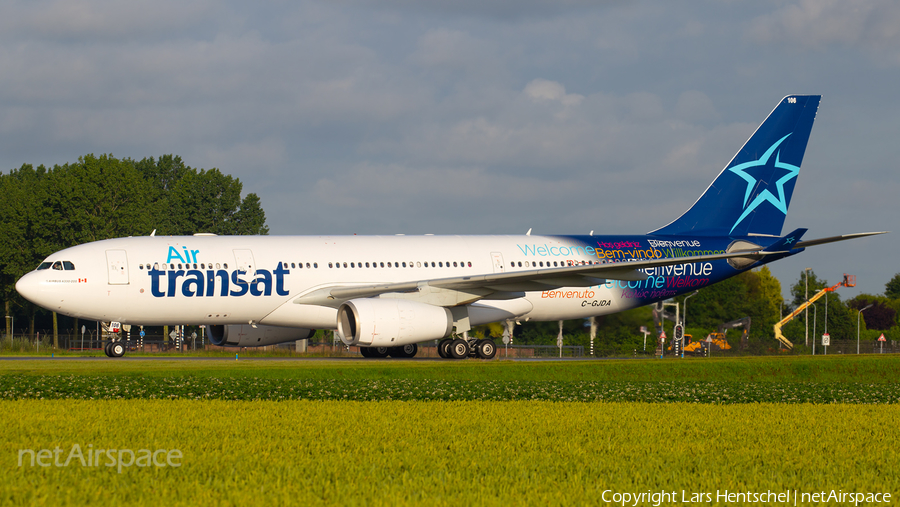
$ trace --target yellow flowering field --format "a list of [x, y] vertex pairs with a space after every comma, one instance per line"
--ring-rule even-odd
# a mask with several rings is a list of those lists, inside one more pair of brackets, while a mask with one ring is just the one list
[[899, 405], [791, 404], [741, 404], [737, 405], [520, 401], [423, 402], [419, 401], [208, 401], [135, 399], [131, 400], [30, 400], [0, 401], [3, 423], [0, 428], [0, 505], [561, 505], [611, 504], [614, 494], [646, 494], [638, 505], [668, 504], [669, 497], [651, 496], [660, 492], [702, 500], [704, 506], [719, 503], [714, 495], [728, 492], [877, 492], [900, 493]]

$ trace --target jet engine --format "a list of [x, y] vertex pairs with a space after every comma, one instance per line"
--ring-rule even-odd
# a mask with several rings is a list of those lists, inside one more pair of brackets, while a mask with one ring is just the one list
[[219, 346], [232, 346], [247, 347], [264, 346], [310, 338], [314, 334], [315, 330], [300, 328], [294, 328], [258, 325], [254, 327], [248, 324], [241, 325], [208, 325], [207, 329], [211, 344]]
[[343, 303], [338, 310], [337, 333], [345, 345], [356, 345], [368, 347], [393, 347], [446, 337], [452, 332], [453, 319], [450, 311], [445, 308], [417, 302], [394, 299], [354, 299]]

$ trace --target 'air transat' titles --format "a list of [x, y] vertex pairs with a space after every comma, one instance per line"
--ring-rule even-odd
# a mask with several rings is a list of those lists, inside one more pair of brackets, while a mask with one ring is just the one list
[[149, 270], [148, 274], [151, 278], [151, 294], [156, 298], [173, 297], [179, 294], [185, 297], [238, 297], [247, 295], [254, 296], [271, 296], [274, 291], [277, 296], [287, 296], [290, 292], [284, 289], [284, 276], [291, 272], [280, 263], [274, 270], [257, 269], [251, 280], [245, 280], [246, 272], [242, 270], [228, 271], [223, 269], [211, 270], [161, 270], [155, 267]]

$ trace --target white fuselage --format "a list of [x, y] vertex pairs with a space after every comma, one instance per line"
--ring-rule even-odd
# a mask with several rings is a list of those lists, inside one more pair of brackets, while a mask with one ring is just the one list
[[[586, 263], [599, 263], [596, 250], [562, 237], [517, 236], [196, 236], [174, 237], [136, 237], [106, 240], [72, 247], [53, 254], [46, 262], [67, 261], [73, 269], [44, 268], [25, 275], [16, 286], [25, 297], [51, 310], [79, 318], [144, 325], [193, 324], [257, 324], [318, 329], [335, 329], [338, 305], [296, 303], [297, 299], [326, 287], [364, 285], [438, 279]], [[477, 305], [504, 309], [509, 317], [539, 320], [570, 319], [612, 313], [639, 305], [638, 301], [615, 297], [623, 290], [612, 282], [601, 285], [526, 292], [520, 297], [503, 300], [481, 300]]]

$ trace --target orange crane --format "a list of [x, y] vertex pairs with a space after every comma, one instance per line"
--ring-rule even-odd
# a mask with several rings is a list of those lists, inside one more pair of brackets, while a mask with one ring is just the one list
[[793, 349], [793, 344], [782, 334], [781, 330], [784, 325], [798, 315], [809, 306], [829, 292], [833, 292], [839, 287], [855, 287], [855, 275], [843, 274], [843, 281], [833, 286], [824, 288], [807, 301], [801, 305], [789, 315], [774, 325], [775, 338], [783, 344], [789, 349]]

